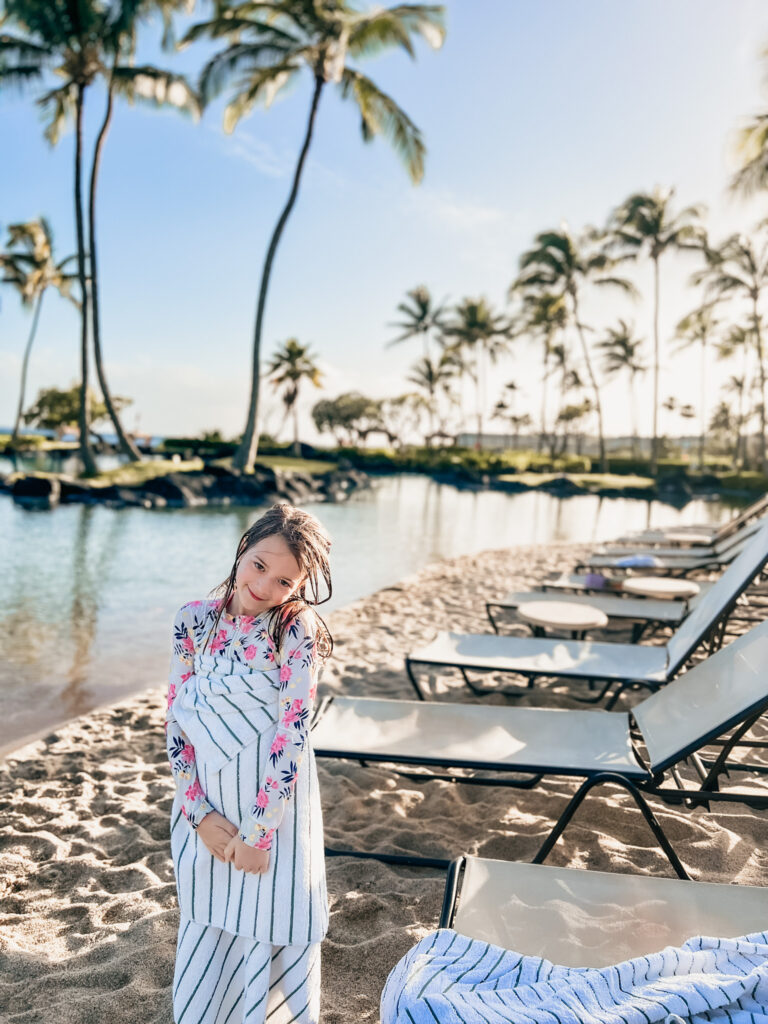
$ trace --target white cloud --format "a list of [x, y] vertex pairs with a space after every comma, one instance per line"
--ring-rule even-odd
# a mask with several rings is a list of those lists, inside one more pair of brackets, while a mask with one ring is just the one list
[[247, 130], [239, 129], [230, 136], [223, 135], [221, 129], [210, 126], [209, 130], [215, 133], [220, 140], [225, 153], [244, 161], [253, 166], [266, 176], [278, 179], [285, 177], [290, 173], [293, 163], [292, 155], [285, 151], [280, 152], [269, 143], [252, 135]]

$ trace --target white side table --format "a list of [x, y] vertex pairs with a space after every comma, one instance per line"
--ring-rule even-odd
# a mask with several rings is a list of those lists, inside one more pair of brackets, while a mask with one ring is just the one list
[[546, 628], [570, 632], [572, 639], [583, 639], [586, 632], [592, 629], [604, 628], [608, 623], [608, 617], [602, 610], [587, 604], [562, 601], [531, 601], [520, 604], [517, 609], [518, 617], [531, 626], [534, 636], [544, 636]]
[[626, 592], [634, 595], [646, 597], [671, 600], [676, 599], [690, 599], [698, 594], [700, 588], [695, 582], [677, 578], [665, 577], [637, 576], [624, 580], [622, 589]]

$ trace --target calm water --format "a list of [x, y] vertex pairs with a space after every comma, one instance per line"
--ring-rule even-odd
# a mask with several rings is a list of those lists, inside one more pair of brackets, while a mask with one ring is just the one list
[[[175, 610], [186, 601], [202, 597], [228, 573], [239, 537], [258, 514], [257, 509], [121, 510], [73, 505], [50, 512], [25, 511], [0, 495], [0, 573], [5, 592], [0, 619], [0, 754], [34, 733], [103, 704], [163, 682], [167, 667], [170, 627]], [[598, 541], [644, 526], [721, 520], [732, 514], [722, 504], [692, 501], [681, 512], [659, 503], [591, 497], [560, 499], [532, 492], [516, 495], [462, 492], [420, 476], [385, 477], [346, 504], [314, 506], [333, 537], [334, 598], [326, 608], [338, 607], [411, 574], [429, 562], [494, 547], [558, 541]]]

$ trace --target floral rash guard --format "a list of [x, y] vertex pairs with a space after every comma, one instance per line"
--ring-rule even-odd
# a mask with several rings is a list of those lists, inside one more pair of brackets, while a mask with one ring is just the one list
[[[267, 659], [279, 667], [279, 716], [269, 755], [270, 770], [239, 824], [238, 837], [249, 846], [264, 850], [271, 850], [273, 836], [281, 821], [286, 801], [290, 799], [305, 746], [316, 692], [317, 659], [315, 638], [308, 630], [305, 616], [297, 617], [287, 626], [281, 648], [277, 649], [266, 627], [268, 612], [257, 616], [231, 616], [224, 612], [207, 651], [247, 665]], [[174, 716], [172, 705], [179, 690], [193, 674], [195, 653], [200, 655], [218, 610], [219, 601], [196, 601], [182, 607], [176, 615], [173, 630], [173, 644], [165, 728], [167, 754], [179, 794], [183, 795], [182, 812], [194, 830], [213, 808], [208, 802], [197, 771], [194, 747]]]

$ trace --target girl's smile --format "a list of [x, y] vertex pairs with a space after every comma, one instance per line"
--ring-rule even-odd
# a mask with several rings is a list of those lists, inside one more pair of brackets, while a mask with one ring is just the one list
[[296, 558], [283, 537], [278, 534], [260, 539], [243, 553], [238, 564], [234, 584], [234, 589], [226, 610], [232, 615], [255, 615], [267, 611], [291, 598], [304, 581], [304, 575]]

